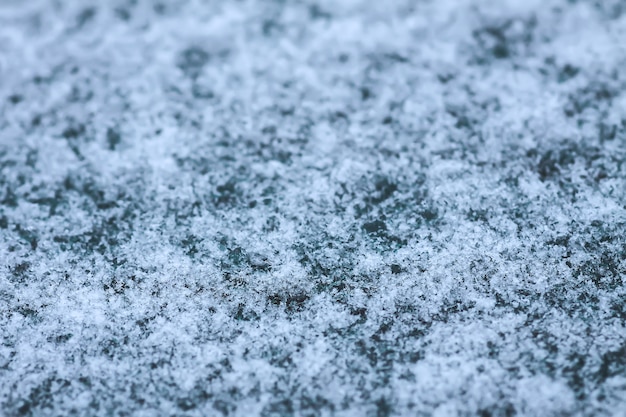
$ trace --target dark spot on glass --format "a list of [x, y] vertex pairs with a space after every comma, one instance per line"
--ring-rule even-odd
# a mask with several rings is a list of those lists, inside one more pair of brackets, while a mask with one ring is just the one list
[[319, 19], [330, 20], [333, 16], [328, 12], [324, 10], [318, 5], [317, 4], [313, 4], [313, 5], [309, 7], [309, 12], [311, 19], [315, 20]]
[[214, 98], [214, 93], [211, 89], [206, 86], [202, 85], [203, 84], [194, 83], [192, 87], [192, 93], [193, 97], [197, 99], [201, 99], [205, 100]]
[[158, 3], [154, 4], [153, 9], [157, 14], [162, 15], [166, 12], [166, 8], [164, 4], [160, 2], [156, 2]]
[[8, 101], [12, 104], [17, 104], [23, 101], [23, 96], [22, 96], [18, 94], [13, 94], [15, 95], [11, 95], [8, 97]]
[[127, 21], [131, 18], [131, 15], [129, 10], [125, 8], [120, 8], [122, 7], [114, 9], [115, 14], [120, 20]]
[[106, 134], [107, 142], [109, 150], [115, 150], [117, 146], [121, 143], [121, 136], [118, 130], [112, 128], [108, 128]]
[[278, 294], [273, 294], [268, 296], [268, 301], [272, 304], [277, 306], [281, 304], [282, 300], [282, 297]]
[[289, 312], [296, 312], [303, 311], [305, 303], [309, 300], [309, 296], [303, 293], [299, 293], [297, 294], [289, 295], [286, 300], [286, 310]]
[[362, 87], [360, 88], [361, 98], [364, 102], [365, 101], [371, 98], [373, 95], [372, 91], [367, 87]]
[[92, 21], [96, 14], [96, 9], [91, 7], [82, 10], [78, 15], [76, 21], [76, 25], [77, 29], [81, 29], [82, 28], [91, 21]]
[[580, 69], [569, 64], [564, 65], [559, 71], [558, 76], [557, 78], [559, 83], [562, 83], [567, 81], [573, 78], [579, 73]]
[[285, 400], [275, 401], [270, 403], [266, 405], [262, 411], [261, 415], [264, 417], [279, 417], [290, 416], [294, 415], [294, 410], [292, 401], [289, 399], [283, 399]]
[[427, 221], [431, 221], [435, 220], [438, 216], [438, 212], [434, 209], [426, 209], [422, 211], [421, 210], [420, 215]]
[[376, 221], [364, 223], [362, 227], [367, 233], [372, 234], [379, 234], [387, 230], [387, 226], [386, 226], [385, 222], [384, 222], [380, 220], [376, 220]]
[[81, 136], [85, 133], [85, 126], [81, 124], [77, 125], [68, 127], [62, 132], [62, 136], [66, 139], [75, 139]]
[[241, 303], [240, 302], [234, 316], [235, 320], [242, 321], [254, 321], [259, 319], [259, 315], [253, 310], [246, 308], [245, 304]]
[[184, 74], [191, 78], [196, 78], [200, 75], [205, 65], [210, 61], [210, 54], [204, 49], [198, 46], [192, 46], [182, 51], [178, 58], [177, 66], [182, 70]]

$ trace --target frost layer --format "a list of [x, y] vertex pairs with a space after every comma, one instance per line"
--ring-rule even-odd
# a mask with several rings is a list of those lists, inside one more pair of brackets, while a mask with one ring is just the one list
[[626, 4], [622, 1], [477, 1], [463, 0], [429, 1], [120, 1], [5, 0], [0, 2], [0, 411], [3, 416], [332, 416], [624, 416], [626, 403]]

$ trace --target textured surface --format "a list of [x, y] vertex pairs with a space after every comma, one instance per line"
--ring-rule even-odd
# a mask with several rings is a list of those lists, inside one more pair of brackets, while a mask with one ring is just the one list
[[123, 1], [1, 0], [0, 17], [0, 415], [5, 416], [234, 416], [515, 416], [625, 416], [626, 400], [626, 2], [618, 0], [596, 1], [407, 1]]

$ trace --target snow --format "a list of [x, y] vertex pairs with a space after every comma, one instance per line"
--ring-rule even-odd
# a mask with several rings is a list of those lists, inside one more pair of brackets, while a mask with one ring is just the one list
[[3, 0], [0, 9], [0, 415], [187, 416], [463, 416], [620, 416], [626, 409], [626, 51], [626, 8], [621, 0], [464, 1], [266, 0], [211, 1], [87, 0]]

